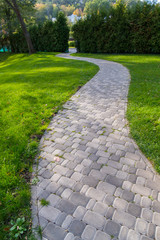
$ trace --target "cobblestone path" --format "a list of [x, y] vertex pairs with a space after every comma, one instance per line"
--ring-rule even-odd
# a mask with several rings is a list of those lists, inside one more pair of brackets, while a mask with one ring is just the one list
[[[32, 187], [32, 201], [33, 223], [34, 227], [39, 223], [43, 231], [43, 240], [107, 240], [111, 239], [128, 240], [146, 240], [153, 239], [160, 240], [160, 179], [140, 151], [129, 135], [125, 113], [127, 105], [127, 95], [130, 78], [128, 70], [119, 64], [102, 60], [82, 58], [62, 54], [59, 56], [88, 61], [96, 64], [100, 67], [100, 71], [67, 102], [64, 107], [51, 121], [48, 132], [44, 136], [41, 141], [41, 150], [38, 168], [38, 177], [40, 181]], [[48, 206], [41, 206], [40, 199], [45, 199], [50, 202]]]

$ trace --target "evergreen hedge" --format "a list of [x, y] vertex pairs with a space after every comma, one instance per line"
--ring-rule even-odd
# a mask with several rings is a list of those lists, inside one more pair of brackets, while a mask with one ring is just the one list
[[127, 6], [127, 4], [121, 0], [120, 0], [115, 4], [111, 5], [106, 13], [104, 17], [104, 13], [98, 12], [88, 16], [78, 21], [73, 27], [73, 34], [78, 52], [99, 53], [160, 53], [160, 4], [153, 4], [148, 2], [144, 2], [140, 1], [131, 5]]
[[[62, 12], [60, 12], [55, 22], [49, 21], [44, 22], [44, 24], [34, 25], [29, 28], [29, 31], [33, 45], [36, 51], [51, 52], [64, 52], [68, 50], [69, 29], [68, 27], [66, 18]], [[28, 52], [27, 44], [21, 29], [12, 35], [12, 39], [10, 39], [10, 42], [12, 42], [12, 52], [19, 53], [23, 53]]]

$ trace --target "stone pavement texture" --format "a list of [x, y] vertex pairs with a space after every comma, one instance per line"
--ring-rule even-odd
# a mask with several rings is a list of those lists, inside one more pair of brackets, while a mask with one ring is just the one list
[[[70, 99], [52, 120], [48, 130], [43, 137], [41, 141], [41, 151], [37, 170], [39, 182], [32, 187], [32, 203], [33, 227], [40, 225], [42, 229], [43, 240], [108, 240], [112, 239], [127, 240], [149, 240], [153, 239], [160, 240], [160, 177], [155, 173], [147, 159], [142, 155], [137, 146], [130, 137], [125, 114], [127, 106], [127, 96], [130, 77], [128, 70], [120, 64], [101, 60], [76, 57], [72, 57], [67, 54], [61, 54], [60, 57], [87, 61], [99, 65], [100, 71]], [[40, 200], [45, 199], [50, 202], [48, 206], [42, 206]]]

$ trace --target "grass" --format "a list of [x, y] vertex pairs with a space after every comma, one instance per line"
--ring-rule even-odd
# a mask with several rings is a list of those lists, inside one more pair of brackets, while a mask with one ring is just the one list
[[71, 54], [77, 56], [88, 57], [102, 59], [113, 61], [120, 63], [129, 69], [131, 76], [131, 82], [129, 90], [128, 98], [128, 102], [127, 117], [129, 121], [131, 135], [137, 143], [141, 150], [151, 162], [154, 166], [156, 170], [160, 173], [160, 55], [124, 55], [92, 54], [85, 54]]
[[78, 88], [84, 84], [96, 74], [98, 67], [89, 63], [64, 59], [55, 57], [55, 54], [45, 53], [38, 53], [30, 56], [26, 54], [18, 54], [14, 55], [1, 53], [0, 56], [0, 139], [0, 239], [4, 240], [9, 239], [9, 231], [12, 219], [15, 223], [18, 218], [25, 216], [25, 221], [27, 224], [27, 229], [22, 239], [29, 239], [30, 231], [29, 225], [31, 224], [30, 197], [30, 177], [32, 170], [32, 162], [37, 153], [37, 149], [39, 141], [50, 120], [54, 115]]

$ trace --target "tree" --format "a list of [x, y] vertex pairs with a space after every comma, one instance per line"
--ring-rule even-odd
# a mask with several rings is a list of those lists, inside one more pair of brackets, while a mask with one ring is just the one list
[[19, 21], [24, 35], [27, 43], [28, 49], [30, 54], [35, 53], [35, 52], [30, 36], [29, 31], [28, 33], [27, 28], [25, 24], [25, 23], [21, 14], [20, 8], [24, 6], [25, 5], [34, 5], [35, 1], [36, 0], [26, 0], [22, 1], [18, 0], [2, 0], [7, 3], [10, 8], [14, 11]]

